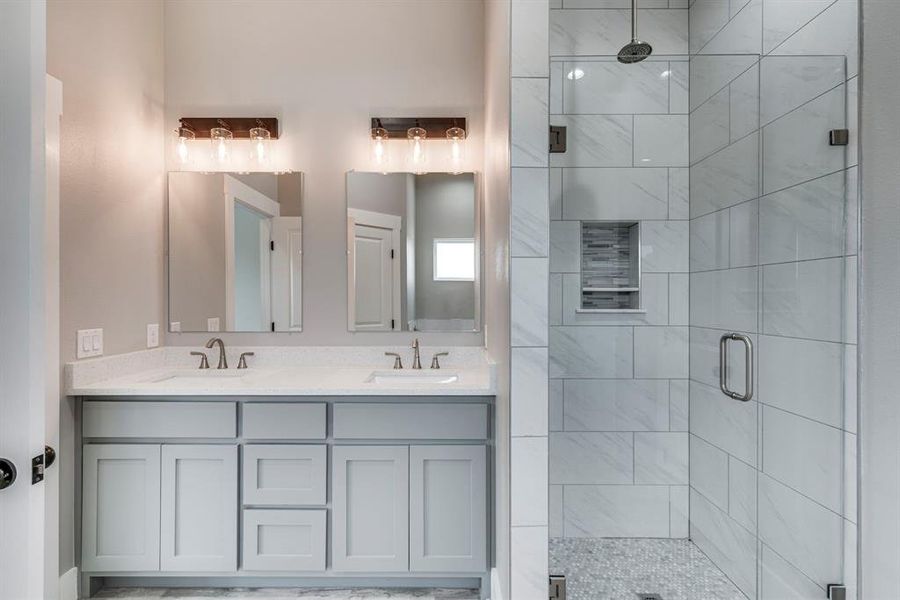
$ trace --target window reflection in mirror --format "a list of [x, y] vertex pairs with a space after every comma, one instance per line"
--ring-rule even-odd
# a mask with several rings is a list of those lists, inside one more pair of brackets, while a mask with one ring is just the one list
[[348, 261], [348, 328], [352, 331], [474, 331], [478, 329], [480, 312], [478, 209], [474, 174], [431, 173], [427, 174], [350, 172], [347, 177], [348, 199], [347, 219]]
[[168, 264], [170, 330], [187, 332], [232, 331], [258, 332], [269, 331], [300, 331], [302, 327], [302, 175], [298, 173], [211, 173], [178, 172], [169, 174]]

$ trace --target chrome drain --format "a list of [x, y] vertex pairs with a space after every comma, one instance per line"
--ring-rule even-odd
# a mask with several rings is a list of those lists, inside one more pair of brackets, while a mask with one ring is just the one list
[[663, 600], [661, 595], [653, 593], [637, 593], [638, 600]]

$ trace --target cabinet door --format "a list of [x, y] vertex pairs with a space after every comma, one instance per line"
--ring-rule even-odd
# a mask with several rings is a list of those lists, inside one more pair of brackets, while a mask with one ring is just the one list
[[486, 446], [410, 446], [410, 570], [434, 572], [482, 572], [486, 571], [487, 523], [487, 503]]
[[160, 564], [162, 571], [235, 571], [237, 567], [237, 536], [238, 502], [237, 447], [229, 445], [163, 445], [162, 449], [161, 520], [161, 541]]
[[396, 572], [408, 570], [408, 473], [409, 459], [407, 446], [334, 446], [333, 451], [333, 470], [334, 536], [332, 546], [332, 566], [335, 571]]
[[89, 572], [136, 571], [159, 571], [160, 483], [160, 445], [110, 445], [90, 444], [83, 447], [82, 569]]

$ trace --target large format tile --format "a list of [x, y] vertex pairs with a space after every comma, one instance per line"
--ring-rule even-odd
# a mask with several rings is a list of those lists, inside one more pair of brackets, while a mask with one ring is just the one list
[[669, 212], [668, 219], [675, 219], [684, 220], [690, 218], [690, 181], [689, 183], [690, 171], [688, 168], [669, 168]]
[[510, 8], [511, 17], [510, 38], [510, 69], [512, 77], [544, 77], [548, 76], [549, 34], [549, 0], [512, 0]]
[[548, 373], [548, 348], [515, 348], [511, 349], [510, 363], [511, 377], [511, 436], [546, 435], [548, 428], [548, 396], [549, 392]]
[[511, 176], [510, 255], [514, 257], [547, 257], [549, 250], [549, 170], [541, 168], [512, 168]]
[[669, 64], [669, 114], [687, 114], [689, 110], [689, 73], [690, 65], [689, 61], [671, 61]]
[[564, 486], [560, 485], [549, 485], [549, 534], [551, 538], [564, 536], [563, 504], [564, 492]]
[[563, 199], [562, 218], [577, 220], [626, 220], [667, 219], [669, 209], [667, 204], [668, 174], [666, 169], [604, 168], [576, 168], [562, 170]]
[[580, 273], [581, 265], [581, 223], [577, 221], [552, 221], [550, 225], [550, 273]]
[[669, 427], [669, 382], [664, 380], [643, 380], [637, 379], [603, 380], [573, 379], [564, 382], [564, 423], [566, 431], [666, 431]]
[[689, 163], [689, 119], [687, 115], [648, 115], [636, 114], [634, 118], [634, 167], [687, 167]]
[[511, 82], [510, 135], [511, 151], [510, 162], [512, 167], [546, 167], [548, 163], [548, 150], [547, 131], [549, 115], [549, 80], [545, 78], [513, 78]]
[[759, 117], [760, 111], [760, 94], [759, 67], [755, 65], [730, 84], [730, 138], [732, 142], [744, 137], [759, 128], [760, 121]]
[[[566, 62], [564, 66], [563, 94], [565, 114], [664, 114], [668, 112], [669, 82], [665, 74], [669, 67], [668, 61], [647, 60], [635, 65], [624, 65], [615, 60], [603, 61], [588, 61]], [[580, 77], [573, 76], [576, 69]], [[573, 73], [572, 78], [567, 75]]]
[[[760, 65], [760, 115], [762, 124], [767, 124], [797, 108], [846, 81], [845, 57], [831, 56], [767, 56], [762, 59]], [[792, 4], [808, 4], [808, 2], [795, 2]]]
[[694, 0], [691, 5], [690, 12], [690, 50], [692, 54], [700, 51], [727, 23], [730, 17], [729, 10], [729, 0]]
[[670, 394], [669, 398], [670, 402], [670, 431], [688, 431], [689, 427], [689, 392], [687, 380], [669, 380], [669, 386]]
[[690, 220], [690, 271], [702, 271], [728, 268], [729, 264], [730, 238], [729, 210], [721, 210]]
[[608, 486], [567, 486], [565, 490], [564, 507], [565, 530], [568, 537], [669, 537], [669, 513], [670, 507], [668, 486], [632, 486], [612, 485]]
[[689, 333], [687, 327], [636, 327], [634, 333], [634, 369], [635, 377], [642, 378], [687, 378], [689, 374]]
[[730, 97], [729, 88], [726, 87], [690, 113], [690, 159], [691, 165], [709, 156], [729, 145], [730, 141]]
[[859, 61], [858, 34], [858, 21], [859, 13], [857, 0], [837, 0], [819, 15], [790, 36], [772, 51], [777, 55], [818, 55], [847, 56], [848, 76], [857, 75]]
[[729, 208], [730, 236], [730, 268], [737, 268], [758, 265], [758, 243], [759, 237], [758, 233], [759, 223], [758, 200], [752, 200]]
[[562, 432], [550, 434], [550, 482], [554, 484], [632, 484], [634, 479], [634, 463], [633, 434], [621, 432]]
[[544, 437], [513, 437], [511, 441], [510, 453], [510, 517], [512, 526], [546, 526], [548, 522], [548, 439]]
[[735, 458], [730, 456], [728, 473], [729, 499], [728, 514], [736, 521], [752, 532], [756, 532], [757, 512], [757, 470]]
[[844, 259], [838, 258], [763, 266], [762, 333], [837, 342], [842, 341], [842, 334], [844, 303]]
[[549, 575], [549, 546], [548, 527], [511, 527], [510, 534], [510, 573], [510, 598], [541, 599], [547, 592], [547, 583]]
[[669, 325], [689, 325], [689, 275], [684, 273], [672, 273], [668, 275], [669, 287]]
[[685, 221], [648, 221], [641, 221], [641, 270], [646, 273], [661, 272], [689, 272], [689, 223]]
[[690, 300], [691, 326], [697, 326], [751, 332], [757, 331], [757, 294], [758, 284], [756, 267], [694, 273], [690, 274]]
[[[633, 146], [632, 115], [572, 115], [572, 116], [551, 116], [551, 124], [567, 127], [567, 152], [550, 154], [550, 165], [556, 167], [632, 167]], [[542, 127], [543, 152], [547, 153], [546, 131]]]
[[688, 481], [688, 434], [676, 432], [635, 432], [634, 437], [634, 484], [647, 484], [686, 485]]
[[[755, 55], [697, 55], [690, 58], [690, 109], [694, 110], [732, 82], [760, 59]], [[721, 0], [697, 0], [697, 2], [715, 2]], [[691, 11], [698, 14], [702, 5], [698, 4], [698, 8]]]
[[759, 193], [759, 157], [758, 134], [751, 134], [692, 166], [690, 175], [691, 181], [691, 218], [696, 217], [758, 197]]
[[632, 358], [633, 340], [631, 327], [565, 327], [553, 327], [550, 332], [550, 361], [551, 377], [559, 378], [572, 377], [617, 378], [629, 378], [633, 376], [633, 363]]
[[549, 283], [549, 260], [544, 258], [512, 258], [510, 269], [510, 300], [511, 344], [515, 346], [547, 346]]
[[[550, 52], [552, 56], [613, 56], [620, 50], [623, 44], [623, 33], [630, 31], [630, 10], [622, 9], [598, 10], [575, 10], [551, 11]], [[656, 56], [686, 54], [688, 49], [688, 10], [642, 10], [638, 11], [642, 39], [652, 40]]]
[[776, 600], [784, 598], [789, 598], [793, 600], [820, 600], [825, 597], [825, 590], [817, 585], [806, 576], [764, 544], [761, 544], [761, 582], [760, 597], [765, 600]]
[[670, 498], [670, 528], [669, 537], [678, 539], [689, 538], [689, 486], [685, 485], [669, 486]]
[[755, 401], [741, 402], [727, 397], [717, 388], [713, 388], [691, 381], [690, 390], [690, 428], [691, 432], [752, 466], [757, 465], [757, 406]]
[[700, 51], [707, 54], [760, 54], [762, 45], [760, 33], [762, 26], [762, 0], [749, 0], [737, 13], [732, 15], [728, 22]]
[[690, 486], [723, 511], [727, 511], [728, 507], [729, 481], [728, 467], [729, 455], [695, 435], [690, 435], [689, 448], [690, 463], [689, 476]]
[[806, 0], [802, 1], [790, 0], [764, 0], [763, 43], [764, 52], [768, 53], [812, 20], [826, 8], [834, 2], [834, 0]]
[[560, 379], [552, 379], [549, 384], [549, 431], [564, 431], [564, 380]]

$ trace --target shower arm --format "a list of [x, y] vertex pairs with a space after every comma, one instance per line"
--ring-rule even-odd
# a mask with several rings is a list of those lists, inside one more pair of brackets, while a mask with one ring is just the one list
[[631, 30], [632, 36], [631, 34], [632, 41], [637, 41], [637, 8], [638, 0], [632, 0], [632, 7]]

